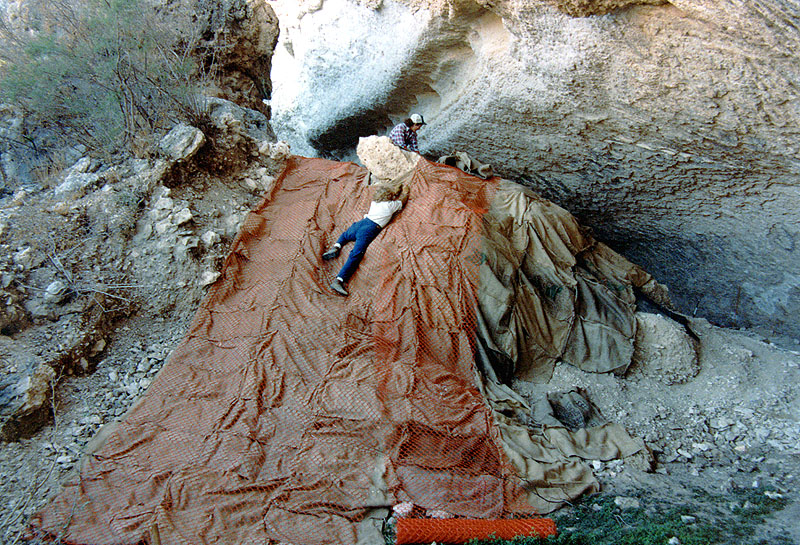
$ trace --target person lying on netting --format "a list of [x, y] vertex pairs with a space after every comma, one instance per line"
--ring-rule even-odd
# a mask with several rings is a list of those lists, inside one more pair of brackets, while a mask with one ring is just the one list
[[373, 198], [368, 212], [363, 219], [354, 223], [340, 236], [335, 244], [321, 256], [326, 260], [331, 260], [339, 256], [342, 246], [349, 242], [356, 242], [349, 254], [347, 260], [330, 286], [333, 291], [340, 295], [345, 296], [350, 295], [344, 286], [355, 272], [365, 254], [367, 247], [378, 235], [383, 227], [388, 224], [396, 212], [402, 209], [407, 201], [410, 188], [408, 184], [394, 185], [386, 185], [380, 184], [375, 186]]

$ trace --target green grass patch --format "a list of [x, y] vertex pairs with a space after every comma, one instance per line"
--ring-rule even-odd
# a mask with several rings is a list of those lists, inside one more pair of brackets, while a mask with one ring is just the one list
[[[671, 538], [677, 538], [681, 545], [702, 545], [725, 544], [748, 545], [793, 545], [789, 535], [772, 536], [769, 540], [755, 538], [756, 528], [765, 522], [767, 516], [784, 508], [788, 502], [785, 498], [765, 494], [769, 489], [748, 489], [738, 488], [726, 494], [712, 494], [700, 489], [694, 490], [691, 498], [681, 505], [666, 503], [639, 493], [639, 507], [623, 509], [616, 505], [612, 495], [596, 495], [553, 517], [559, 529], [559, 534], [546, 539], [534, 538], [518, 538], [512, 541], [498, 539], [472, 540], [466, 545], [667, 545]], [[389, 544], [394, 536], [388, 528], [384, 534]]]

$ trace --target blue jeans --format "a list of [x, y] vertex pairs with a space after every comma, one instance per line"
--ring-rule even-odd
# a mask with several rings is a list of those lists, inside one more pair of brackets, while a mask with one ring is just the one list
[[371, 220], [365, 218], [352, 224], [338, 239], [337, 243], [343, 246], [348, 242], [355, 241], [355, 245], [349, 254], [347, 260], [338, 275], [346, 283], [358, 267], [365, 254], [367, 247], [377, 236], [381, 232], [381, 227]]

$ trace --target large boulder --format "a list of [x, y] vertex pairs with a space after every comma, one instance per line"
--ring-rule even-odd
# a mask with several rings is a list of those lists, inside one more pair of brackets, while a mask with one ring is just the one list
[[406, 151], [394, 145], [388, 137], [371, 136], [359, 139], [357, 150], [357, 155], [362, 164], [379, 180], [390, 180], [401, 177], [413, 169], [420, 157], [418, 154]]
[[800, 256], [800, 193], [796, 188], [800, 172], [798, 128], [800, 31], [794, 23], [800, 16], [800, 5], [786, 0], [766, 0], [756, 3], [702, 0], [655, 2], [552, 0], [463, 0], [358, 2], [354, 0], [303, 2], [278, 0], [270, 2], [281, 20], [281, 39], [273, 57], [273, 126], [298, 154], [351, 157], [360, 136], [383, 134], [413, 111], [423, 114], [428, 124], [419, 132], [422, 152], [434, 158], [459, 150], [494, 166], [498, 174], [533, 185], [542, 195], [567, 208], [602, 239], [669, 285], [682, 310], [728, 326], [762, 326], [800, 337], [800, 276], [795, 268]]

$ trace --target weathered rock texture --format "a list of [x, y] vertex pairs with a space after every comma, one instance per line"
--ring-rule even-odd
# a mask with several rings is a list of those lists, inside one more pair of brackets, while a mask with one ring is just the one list
[[270, 115], [268, 105], [263, 101], [271, 99], [270, 73], [272, 53], [278, 39], [278, 21], [271, 7], [263, 2], [242, 0], [209, 1], [205, 0], [198, 0], [199, 11], [204, 30], [206, 53], [214, 52], [221, 67], [218, 77], [218, 96], [248, 108]]
[[278, 22], [274, 12], [268, 4], [259, 0], [161, 0], [164, 15], [179, 24], [189, 24], [198, 35], [196, 56], [201, 70], [209, 72], [207, 93], [270, 116], [267, 102], [271, 95], [270, 73], [272, 53], [278, 38]]
[[584, 17], [594, 15], [601, 15], [625, 8], [637, 5], [662, 5], [667, 3], [667, 0], [553, 0], [552, 3], [563, 12], [575, 17]]
[[357, 148], [357, 154], [361, 163], [379, 180], [389, 180], [401, 177], [414, 168], [420, 156], [415, 153], [403, 150], [394, 145], [388, 137], [381, 137], [374, 136], [360, 139]]
[[343, 0], [296, 2], [276, 0], [273, 4], [283, 29], [273, 60], [274, 124], [279, 137], [291, 140], [294, 152], [347, 156], [362, 135], [383, 134], [412, 111], [422, 113], [428, 123], [420, 132], [421, 150], [432, 158], [460, 149], [479, 160], [492, 163], [499, 174], [526, 182], [594, 228], [596, 235], [667, 283], [684, 311], [726, 325], [770, 327], [779, 332], [800, 336], [800, 272], [800, 188], [799, 179], [800, 45], [800, 2], [787, 0], [676, 0], [664, 5], [634, 5], [627, 3], [530, 0], [451, 0], [368, 3]]

